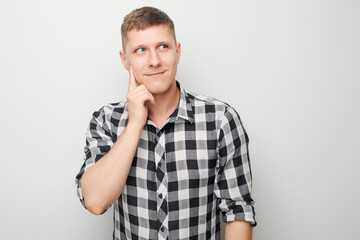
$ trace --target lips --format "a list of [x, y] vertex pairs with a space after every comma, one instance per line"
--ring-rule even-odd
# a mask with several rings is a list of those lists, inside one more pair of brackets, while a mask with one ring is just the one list
[[166, 71], [167, 70], [153, 73], [148, 73], [144, 75], [152, 77], [160, 76], [162, 74], [166, 72]]

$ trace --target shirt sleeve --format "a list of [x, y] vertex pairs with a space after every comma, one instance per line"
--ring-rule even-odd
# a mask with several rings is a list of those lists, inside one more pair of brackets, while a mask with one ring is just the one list
[[85, 135], [86, 139], [86, 143], [84, 149], [84, 161], [82, 166], [80, 170], [75, 179], [77, 190], [77, 194], [83, 206], [86, 208], [82, 194], [81, 189], [81, 179], [86, 170], [94, 164], [108, 152], [109, 152], [114, 142], [112, 136], [111, 131], [108, 125], [109, 121], [107, 121], [108, 117], [106, 113], [107, 108], [105, 106], [98, 110], [94, 112], [91, 119], [89, 124]]
[[250, 222], [254, 226], [256, 226], [255, 213], [253, 206], [254, 202], [251, 195], [252, 193], [252, 177], [248, 149], [249, 138], [243, 126], [240, 118], [237, 112], [229, 106], [225, 112], [222, 118], [219, 130], [218, 139], [218, 162], [215, 181], [215, 193], [218, 199], [219, 207], [223, 214], [223, 218], [224, 222], [236, 220], [241, 220]]

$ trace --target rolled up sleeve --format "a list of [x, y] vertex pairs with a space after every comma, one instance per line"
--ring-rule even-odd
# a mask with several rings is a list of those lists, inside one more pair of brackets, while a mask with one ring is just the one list
[[250, 222], [254, 227], [257, 224], [255, 218], [254, 201], [252, 197], [252, 177], [249, 156], [248, 147], [249, 139], [238, 114], [234, 109], [229, 106], [225, 112], [222, 118], [219, 130], [218, 139], [218, 165], [216, 173], [215, 188], [215, 193], [218, 199], [219, 207], [223, 214], [223, 218], [224, 222], [236, 220], [241, 220]]
[[86, 170], [89, 168], [105, 155], [108, 151], [109, 152], [114, 143], [111, 132], [107, 123], [108, 114], [106, 114], [106, 108], [105, 106], [98, 110], [94, 112], [91, 119], [89, 124], [85, 135], [86, 139], [86, 143], [84, 149], [84, 161], [81, 167], [79, 172], [76, 176], [75, 182], [77, 189], [77, 194], [83, 206], [86, 208], [82, 194], [81, 189], [81, 179]]

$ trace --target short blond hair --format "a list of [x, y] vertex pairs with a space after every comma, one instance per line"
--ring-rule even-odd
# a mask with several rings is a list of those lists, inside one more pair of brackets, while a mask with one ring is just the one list
[[136, 9], [126, 16], [125, 17], [121, 26], [122, 45], [124, 52], [127, 41], [127, 33], [135, 29], [136, 30], [143, 30], [150, 27], [160, 25], [167, 25], [176, 43], [175, 29], [173, 21], [169, 17], [166, 13], [156, 8], [152, 7], [141, 7], [143, 8]]

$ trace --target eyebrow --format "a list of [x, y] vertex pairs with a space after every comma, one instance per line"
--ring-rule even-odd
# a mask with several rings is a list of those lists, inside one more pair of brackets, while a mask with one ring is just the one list
[[[155, 46], [158, 46], [166, 44], [166, 45], [170, 46], [171, 44], [171, 42], [169, 41], [161, 41], [157, 43], [156, 42]], [[140, 48], [146, 48], [147, 46], [148, 45], [141, 44], [139, 45], [138, 45], [132, 48], [131, 50], [132, 52]]]
[[162, 41], [157, 44], [158, 45], [162, 45], [166, 44], [167, 45], [171, 45], [171, 42], [167, 41]]

